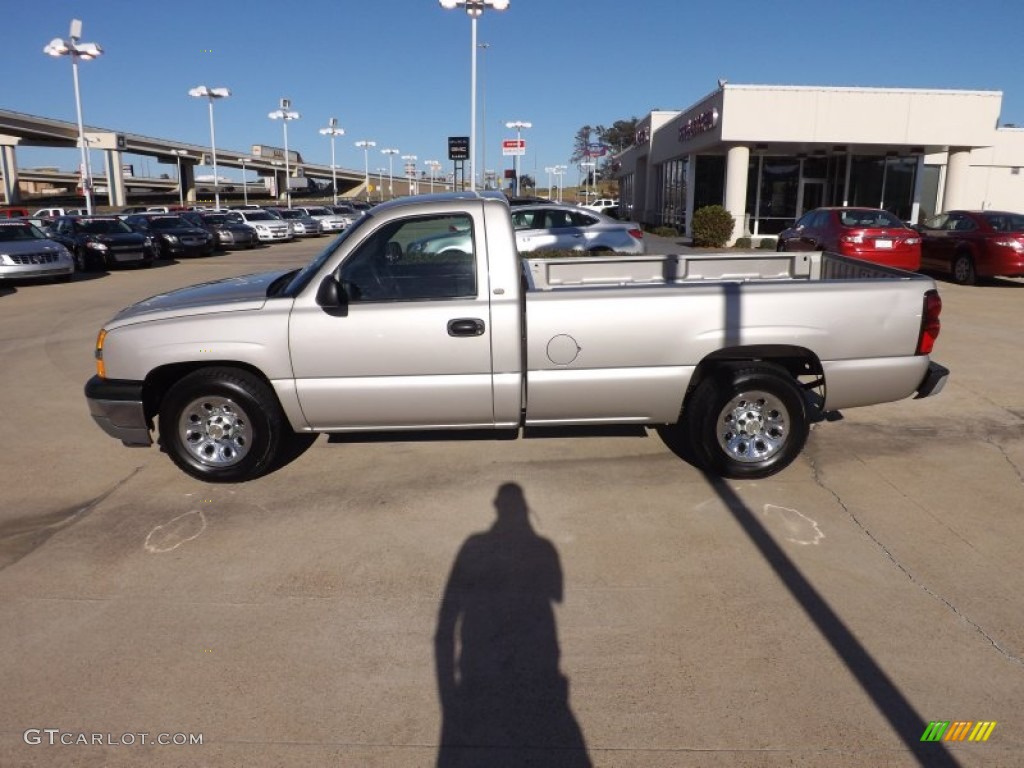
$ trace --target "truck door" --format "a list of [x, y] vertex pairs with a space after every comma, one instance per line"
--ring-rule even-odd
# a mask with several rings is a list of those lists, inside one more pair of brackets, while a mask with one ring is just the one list
[[358, 245], [335, 271], [348, 297], [347, 315], [330, 314], [314, 302], [317, 285], [308, 286], [293, 308], [289, 331], [293, 371], [300, 405], [310, 426], [324, 430], [393, 428], [490, 427], [494, 425], [490, 320], [486, 260], [478, 255], [482, 236], [469, 213], [405, 217], [385, 223]]

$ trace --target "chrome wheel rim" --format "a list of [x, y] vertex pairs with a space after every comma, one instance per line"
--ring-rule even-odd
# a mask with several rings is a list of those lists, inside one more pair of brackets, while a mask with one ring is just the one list
[[227, 398], [214, 396], [194, 399], [182, 410], [178, 425], [178, 435], [182, 445], [193, 458], [204, 465], [221, 468], [234, 466], [243, 460], [250, 450], [251, 442], [251, 422], [246, 412], [235, 402]]
[[762, 463], [771, 459], [781, 451], [787, 440], [789, 429], [789, 413], [779, 398], [765, 391], [751, 391], [738, 394], [725, 405], [718, 416], [716, 432], [719, 445], [732, 459], [742, 463]]
[[959, 282], [964, 282], [969, 278], [971, 266], [970, 261], [967, 257], [958, 257], [954, 265], [954, 277]]

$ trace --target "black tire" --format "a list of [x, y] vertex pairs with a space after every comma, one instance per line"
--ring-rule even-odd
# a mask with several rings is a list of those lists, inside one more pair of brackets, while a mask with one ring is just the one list
[[73, 259], [75, 266], [75, 270], [79, 272], [85, 272], [90, 271], [91, 266], [91, 262], [86, 253], [84, 247], [77, 247], [72, 251]]
[[969, 252], [965, 251], [960, 251], [955, 256], [951, 265], [950, 272], [955, 283], [962, 285], [976, 285], [978, 281], [976, 270], [973, 258]]
[[787, 467], [802, 451], [810, 431], [805, 398], [795, 379], [781, 367], [763, 362], [722, 365], [700, 383], [688, 401], [679, 427], [686, 431], [686, 440], [698, 464], [723, 477], [739, 479], [752, 479], [770, 476]]
[[777, 241], [776, 252], [785, 252], [786, 250], [784, 241], [780, 239]]
[[279, 453], [292, 433], [273, 390], [264, 380], [245, 370], [226, 367], [215, 367], [195, 371], [177, 382], [164, 397], [159, 414], [160, 444], [177, 466], [192, 477], [209, 482], [242, 482], [254, 479], [272, 469]]

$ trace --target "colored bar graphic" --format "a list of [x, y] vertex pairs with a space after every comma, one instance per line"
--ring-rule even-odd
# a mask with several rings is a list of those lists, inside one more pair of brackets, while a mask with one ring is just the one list
[[923, 742], [954, 741], [967, 741], [982, 742], [987, 741], [991, 735], [997, 723], [996, 721], [930, 721], [920, 739]]

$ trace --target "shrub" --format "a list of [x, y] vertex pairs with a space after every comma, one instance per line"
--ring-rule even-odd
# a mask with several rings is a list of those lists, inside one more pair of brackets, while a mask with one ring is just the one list
[[748, 237], [741, 237], [736, 240], [734, 247], [738, 249], [750, 249], [752, 246], [752, 239]]
[[724, 246], [732, 235], [735, 223], [733, 217], [724, 207], [717, 205], [701, 207], [694, 214], [692, 226], [694, 246], [720, 247]]
[[763, 238], [759, 243], [758, 248], [762, 249], [771, 250], [775, 250], [778, 243], [777, 238]]
[[658, 226], [648, 230], [650, 233], [660, 237], [675, 237], [679, 235], [678, 231], [675, 227], [667, 226]]

